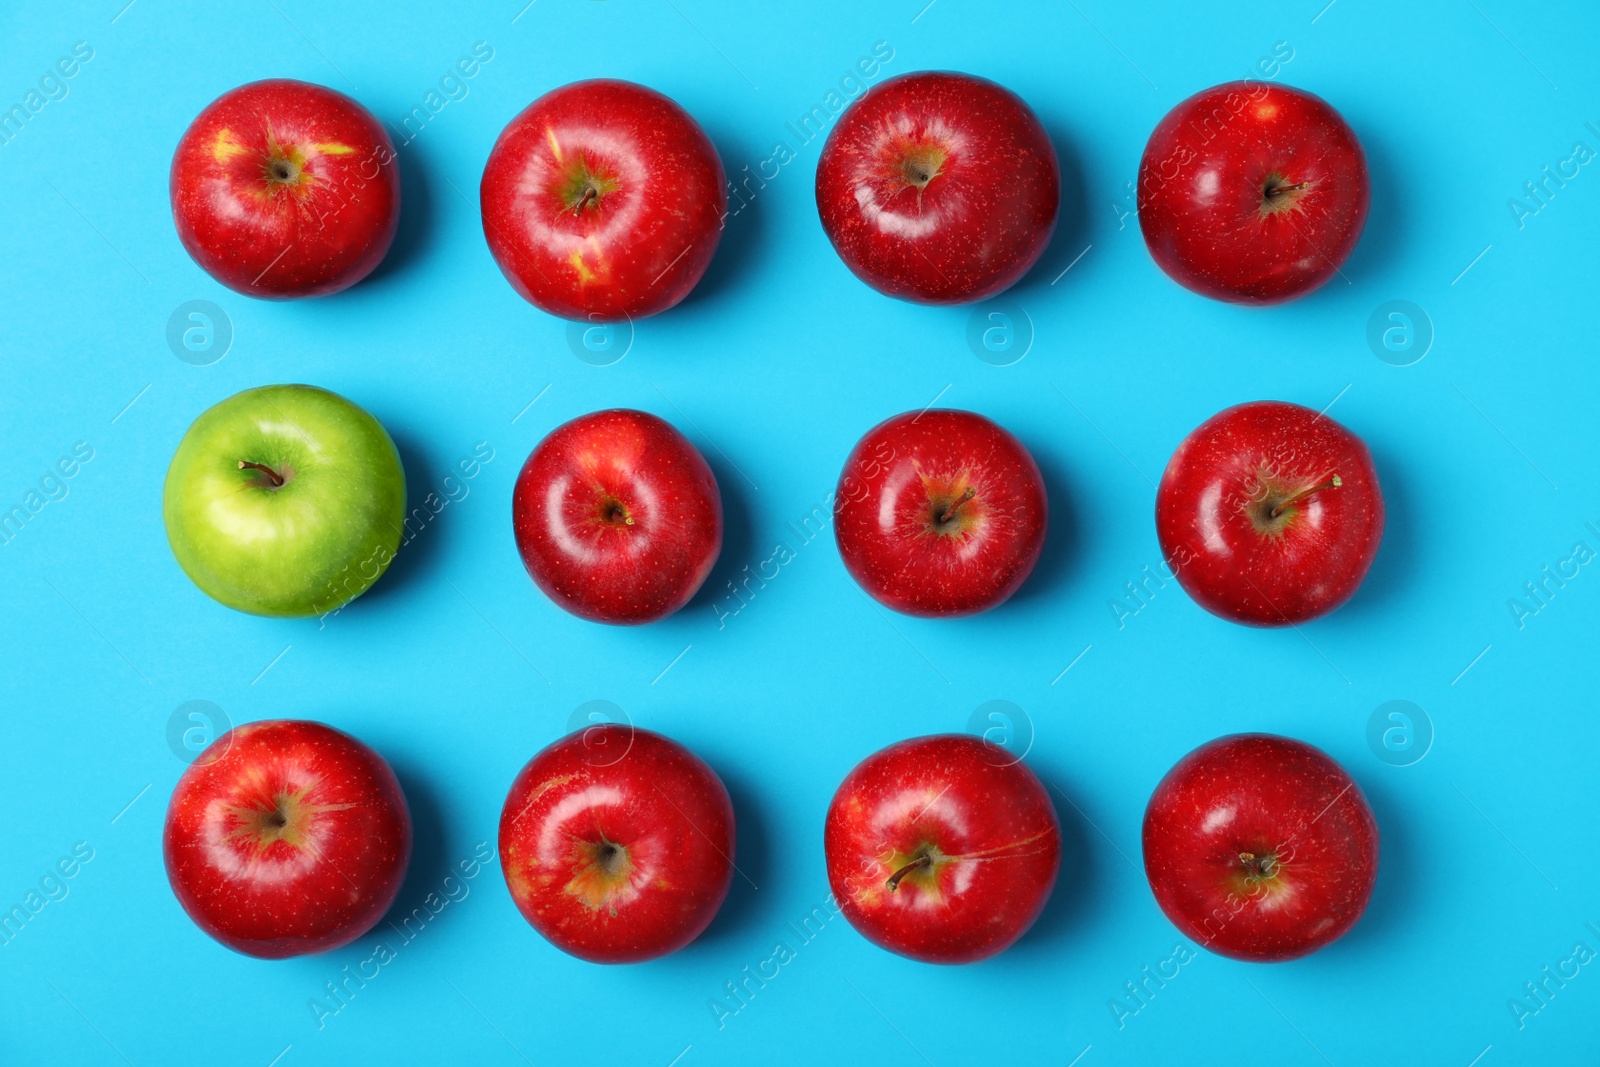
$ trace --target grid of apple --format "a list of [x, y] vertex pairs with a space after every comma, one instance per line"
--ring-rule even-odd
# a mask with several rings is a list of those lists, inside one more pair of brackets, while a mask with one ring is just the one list
[[[489, 250], [514, 290], [548, 314], [595, 323], [667, 312], [695, 287], [715, 253], [727, 204], [724, 168], [699, 124], [667, 96], [627, 81], [591, 80], [554, 89], [513, 118], [491, 150], [481, 181], [482, 224]], [[377, 923], [401, 887], [412, 844], [407, 803], [387, 762], [362, 742], [316, 721], [246, 723], [221, 737], [185, 771], [172, 794], [163, 836], [167, 872], [177, 898], [202, 931], [241, 953], [276, 958], [344, 946]], [[845, 265], [870, 287], [908, 301], [948, 305], [990, 299], [1026, 275], [1050, 241], [1060, 201], [1057, 154], [1032, 109], [1008, 89], [975, 76], [920, 71], [862, 92], [839, 118], [820, 155], [815, 194], [822, 227]], [[231, 609], [271, 616], [323, 615], [361, 594], [382, 575], [400, 544], [406, 496], [400, 458], [382, 424], [352, 401], [309, 385], [269, 385], [232, 396], [200, 415], [180, 442], [165, 484], [164, 518], [174, 557], [200, 590]], [[498, 832], [508, 892], [529, 924], [561, 950], [595, 962], [639, 962], [681, 949], [712, 923], [734, 872], [735, 814], [717, 774], [682, 744], [642, 728], [602, 723], [558, 739], [533, 757], [509, 787]], [[1018, 756], [976, 735], [938, 735], [901, 741], [863, 759], [840, 784], [823, 824], [828, 878], [845, 917], [871, 942], [917, 960], [955, 964], [993, 957], [1021, 938], [1046, 905], [1061, 863], [1059, 819], [1045, 788]], [[1180, 931], [1215, 953], [1261, 962], [1303, 956], [1337, 939], [1361, 917], [1376, 879], [1378, 828], [1358, 785], [1330, 756], [1294, 738], [1254, 733], [1221, 737], [1184, 756], [1155, 788], [1143, 820], [1144, 865], [1157, 903]], [[1326, 282], [1357, 243], [1368, 205], [1363, 149], [1340, 115], [1316, 96], [1287, 86], [1249, 81], [1216, 86], [1179, 103], [1152, 132], [1139, 167], [1138, 217], [1153, 260], [1177, 282], [1207, 297], [1252, 305], [1290, 300]], [[1156, 534], [1182, 588], [1208, 612], [1244, 626], [1290, 626], [1335, 610], [1355, 593], [1380, 547], [1385, 507], [1368, 448], [1330, 417], [1270, 399], [1225, 409], [1194, 430], [1171, 457], [1156, 494]], [[171, 207], [183, 246], [216, 280], [248, 296], [281, 299], [331, 294], [358, 282], [381, 261], [396, 231], [401, 188], [393, 146], [379, 123], [353, 99], [321, 86], [279, 79], [234, 88], [204, 110], [180, 140], [171, 171]], [[656, 415], [621, 408], [588, 413], [557, 428], [534, 448], [514, 485], [512, 533], [533, 583], [559, 607], [598, 624], [645, 625], [683, 608], [707, 578], [722, 547], [722, 508], [714, 473], [684, 434]], [[868, 431], [842, 465], [833, 524], [843, 565], [868, 594], [895, 612], [945, 618], [995, 609], [1027, 580], [1044, 546], [1049, 507], [1039, 470], [1023, 442], [982, 414], [934, 409], [895, 415]]]

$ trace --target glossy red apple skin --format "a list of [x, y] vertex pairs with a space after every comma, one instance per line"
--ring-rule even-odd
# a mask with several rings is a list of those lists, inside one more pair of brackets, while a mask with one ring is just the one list
[[386, 761], [361, 741], [322, 723], [298, 720], [267, 720], [238, 726], [210, 745], [181, 776], [168, 805], [163, 840], [166, 871], [172, 888], [184, 910], [201, 929], [227, 947], [252, 957], [281, 958], [336, 949], [363, 935], [383, 917], [401, 888], [411, 853], [412, 823], [400, 785]]
[[[1258, 626], [1294, 625], [1333, 611], [1355, 594], [1377, 554], [1385, 525], [1384, 501], [1371, 456], [1362, 440], [1335, 421], [1308, 408], [1279, 401], [1257, 401], [1226, 409], [1194, 430], [1171, 457], [1157, 491], [1156, 526], [1163, 554], [1187, 593], [1206, 610], [1232, 621]], [[1290, 505], [1286, 502], [1301, 490], [1326, 485], [1336, 475], [1341, 485], [1313, 491]], [[1280, 503], [1288, 504], [1275, 520], [1269, 514]]]
[[664, 618], [687, 604], [707, 578], [721, 551], [724, 518], [717, 483], [702, 455], [679, 431], [657, 416], [637, 410], [613, 409], [586, 414], [558, 427], [536, 446], [518, 476], [513, 497], [513, 530], [525, 566], [538, 587], [560, 607], [585, 619], [614, 624], [642, 624]]
[[1261, 962], [1293, 959], [1320, 949], [1346, 933], [1363, 914], [1375, 884], [1379, 855], [1378, 827], [1364, 795], [1349, 774], [1327, 754], [1302, 741], [1266, 734], [1241, 734], [1219, 738], [1192, 751], [1167, 773], [1150, 799], [1142, 828], [1146, 873], [1160, 908], [1185, 936], [1223, 956]]
[[1014, 93], [986, 79], [958, 73], [927, 71], [902, 75], [875, 85], [843, 112], [823, 147], [816, 176], [816, 198], [822, 225], [839, 256], [862, 281], [888, 295], [920, 303], [959, 304], [989, 299], [1016, 283], [1043, 254], [1056, 224], [1060, 198], [1059, 166], [1052, 143], [1032, 110]]
[[392, 141], [374, 116], [350, 97], [322, 86], [284, 78], [246, 84], [224, 94], [202, 111], [181, 138], [170, 169], [170, 200], [180, 242], [197, 263], [220, 283], [248, 296], [281, 299], [327, 295], [354, 285], [378, 266], [392, 243], [399, 220], [400, 182]]
[[494, 259], [516, 292], [546, 312], [563, 318], [599, 322], [641, 318], [667, 310], [685, 298], [703, 276], [720, 241], [727, 202], [726, 179], [716, 150], [700, 126], [676, 103], [656, 91], [629, 82], [603, 79], [569, 83], [542, 96], [505, 126], [491, 153], [482, 176], [480, 199], [485, 236]]
[[595, 963], [631, 963], [663, 956], [689, 945], [711, 923], [727, 894], [734, 871], [735, 821], [729, 795], [715, 772], [686, 747], [659, 734], [627, 725], [601, 724], [565, 736], [538, 753], [517, 775], [503, 806], [499, 832], [500, 863], [513, 899], [525, 919], [558, 949]]
[[[1029, 929], [1048, 902], [1060, 865], [1060, 826], [1045, 786], [1011, 753], [971, 735], [951, 734], [905, 740], [872, 754], [855, 767], [837, 789], [826, 818], [824, 844], [831, 889], [847, 920], [868, 940], [895, 953], [924, 962], [954, 964], [975, 962], [1003, 952]], [[926, 857], [929, 861], [908, 871], [891, 887], [893, 876]]]
[[1041, 554], [1048, 523], [1047, 497], [1041, 473], [1028, 451], [1013, 435], [986, 417], [965, 410], [933, 409], [899, 415], [877, 425], [860, 440], [847, 461], [835, 494], [835, 536], [846, 570], [869, 595], [895, 611], [918, 616], [959, 616], [988, 610], [1005, 601], [1024, 583]]
[[1304, 295], [1332, 278], [1356, 245], [1367, 217], [1370, 193], [1365, 155], [1354, 133], [1337, 111], [1313, 94], [1286, 86], [1251, 81], [1222, 84], [1194, 95], [1171, 110], [1152, 133], [1140, 164], [1137, 208], [1140, 224], [1152, 258], [1173, 280], [1204, 296], [1240, 303], [1271, 304]]

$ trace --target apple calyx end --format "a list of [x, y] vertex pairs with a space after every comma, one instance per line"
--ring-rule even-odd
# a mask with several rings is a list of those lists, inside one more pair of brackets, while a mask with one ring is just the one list
[[601, 844], [595, 851], [595, 862], [607, 875], [614, 876], [629, 862], [625, 849], [621, 846], [608, 840], [602, 840]]
[[306, 168], [309, 156], [293, 142], [281, 143], [269, 130], [265, 152], [260, 158], [261, 177], [269, 195], [276, 195], [285, 191], [302, 192], [315, 183], [315, 178]]
[[912, 143], [904, 146], [897, 161], [897, 176], [908, 186], [917, 190], [918, 196], [939, 176], [948, 158], [948, 152], [936, 143]]
[[593, 912], [604, 911], [615, 919], [618, 912], [618, 905], [627, 894], [636, 866], [627, 846], [610, 840], [602, 832], [598, 841], [574, 841], [574, 863], [571, 876], [563, 890]]

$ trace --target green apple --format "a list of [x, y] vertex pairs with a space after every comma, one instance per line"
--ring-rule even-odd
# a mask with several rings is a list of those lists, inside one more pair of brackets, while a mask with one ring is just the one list
[[164, 489], [164, 518], [169, 541], [179, 565], [203, 592], [230, 608], [267, 616], [311, 616], [329, 612], [364, 592], [386, 569], [401, 541], [405, 511], [405, 477], [396, 447], [380, 423], [362, 408], [327, 390], [305, 385], [275, 385], [243, 391], [209, 408], [189, 427], [170, 465]]

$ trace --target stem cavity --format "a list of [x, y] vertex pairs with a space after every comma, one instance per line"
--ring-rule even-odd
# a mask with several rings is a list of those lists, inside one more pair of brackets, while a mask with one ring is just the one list
[[250, 469], [260, 472], [269, 483], [267, 487], [274, 490], [282, 487], [286, 482], [286, 478], [277, 471], [267, 465], [255, 462], [240, 460], [238, 464], [238, 469]]
[[938, 522], [943, 525], [950, 522], [954, 519], [961, 506], [975, 497], [975, 487], [969, 486], [959, 498], [949, 505], [939, 517]]
[[1269, 513], [1269, 519], [1277, 519], [1287, 509], [1306, 497], [1317, 492], [1342, 486], [1342, 479], [1336, 473], [1323, 483], [1301, 490], [1274, 506]]
[[1254, 879], [1264, 879], [1273, 877], [1278, 868], [1278, 863], [1275, 857], [1271, 855], [1258, 856], [1250, 852], [1240, 852], [1239, 858], [1247, 873], [1247, 877]]
[[905, 876], [913, 871], [932, 864], [932, 858], [926, 853], [921, 853], [917, 859], [894, 872], [886, 881], [886, 885], [890, 892], [896, 891], [899, 883]]

